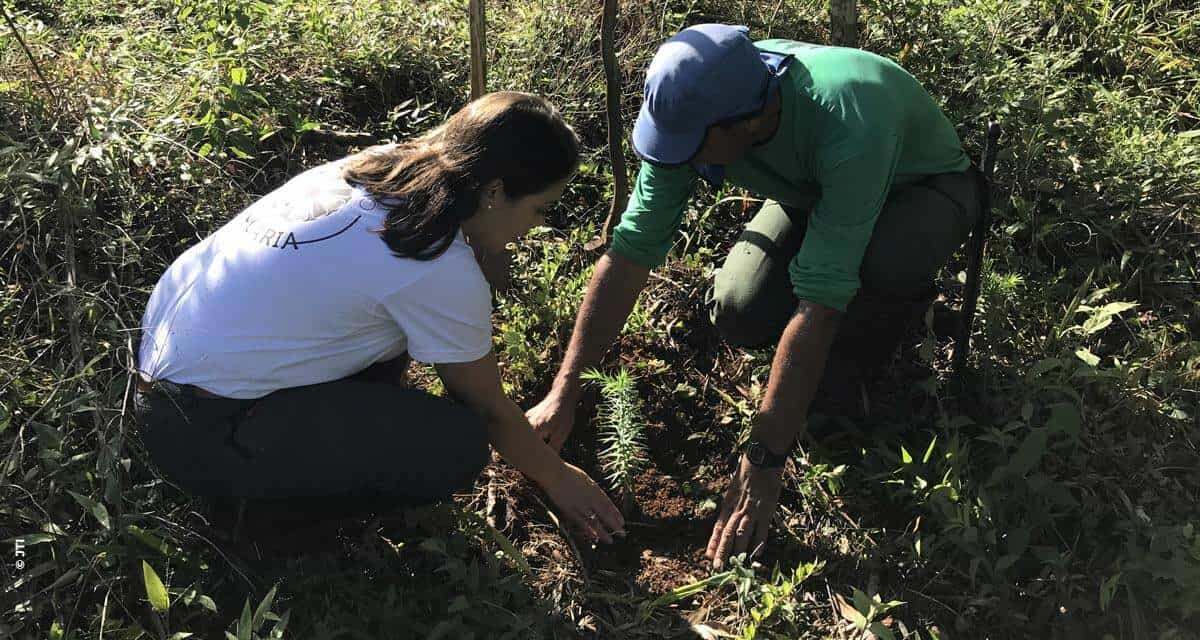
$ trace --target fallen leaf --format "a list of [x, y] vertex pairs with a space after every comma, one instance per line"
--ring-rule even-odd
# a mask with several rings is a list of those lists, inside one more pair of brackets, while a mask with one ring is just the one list
[[718, 623], [693, 623], [691, 626], [692, 631], [700, 638], [704, 640], [715, 640], [719, 638], [736, 638], [737, 636], [727, 631]]

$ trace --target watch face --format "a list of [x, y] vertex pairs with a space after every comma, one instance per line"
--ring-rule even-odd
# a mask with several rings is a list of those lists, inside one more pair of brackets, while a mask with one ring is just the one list
[[750, 442], [746, 451], [748, 460], [753, 464], [760, 465], [763, 463], [765, 455], [765, 451], [761, 444], [757, 442]]

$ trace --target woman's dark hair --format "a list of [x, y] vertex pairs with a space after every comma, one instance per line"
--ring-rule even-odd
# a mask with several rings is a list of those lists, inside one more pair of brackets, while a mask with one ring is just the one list
[[380, 236], [396, 256], [426, 260], [438, 257], [449, 247], [462, 222], [477, 212], [484, 186], [498, 178], [510, 199], [537, 193], [570, 176], [579, 164], [579, 140], [574, 132], [550, 104], [538, 96], [516, 92], [496, 92], [470, 102], [439, 127], [416, 139], [382, 151], [369, 149], [351, 158], [342, 173], [348, 183], [362, 186], [389, 209]]

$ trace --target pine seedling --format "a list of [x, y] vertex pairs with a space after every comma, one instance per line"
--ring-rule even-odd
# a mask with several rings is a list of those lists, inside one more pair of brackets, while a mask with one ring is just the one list
[[633, 479], [644, 467], [647, 461], [644, 439], [644, 425], [641, 412], [642, 406], [636, 390], [636, 379], [622, 367], [615, 375], [605, 374], [593, 369], [584, 373], [582, 379], [599, 383], [602, 397], [598, 415], [599, 425], [598, 440], [604, 448], [599, 453], [602, 468], [613, 488], [621, 492], [628, 498], [633, 497]]

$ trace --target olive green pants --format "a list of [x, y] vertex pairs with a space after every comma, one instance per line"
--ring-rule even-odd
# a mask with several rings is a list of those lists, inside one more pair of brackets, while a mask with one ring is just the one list
[[[965, 172], [934, 175], [915, 183], [894, 186], [874, 227], [860, 270], [861, 287], [840, 323], [833, 353], [861, 353], [868, 361], [888, 358], [913, 321], [922, 317], [935, 296], [934, 279], [939, 269], [966, 240], [979, 214], [982, 179], [974, 167]], [[799, 304], [792, 290], [787, 267], [803, 242], [808, 209], [783, 206], [768, 199], [742, 233], [716, 277], [709, 302], [712, 321], [726, 340], [739, 346], [758, 347], [776, 342]]]

